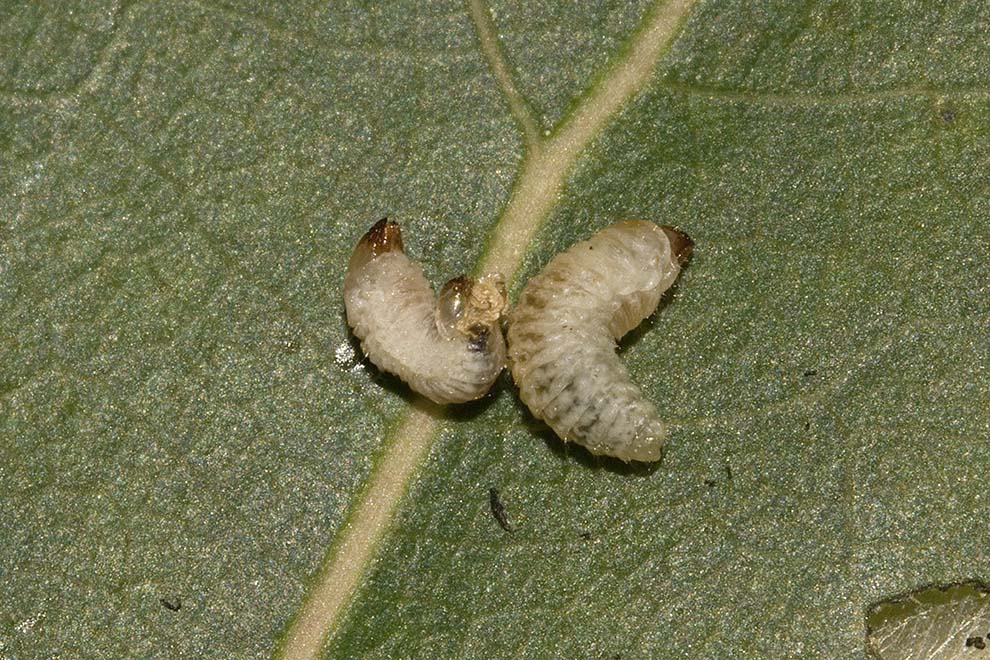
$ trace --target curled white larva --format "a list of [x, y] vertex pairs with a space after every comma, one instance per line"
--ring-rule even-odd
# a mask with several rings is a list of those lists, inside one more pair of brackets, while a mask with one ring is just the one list
[[405, 256], [398, 224], [382, 219], [360, 239], [351, 257], [344, 283], [345, 308], [348, 322], [367, 356], [380, 369], [398, 376], [413, 389], [439, 404], [456, 403], [477, 399], [487, 393], [504, 366], [506, 349], [499, 321], [507, 302], [501, 276], [489, 276], [476, 281], [462, 276], [446, 282], [437, 299], [420, 266]]
[[645, 221], [625, 221], [606, 228], [553, 258], [526, 286], [508, 320], [509, 365], [523, 401], [536, 417], [545, 421], [561, 439], [583, 445], [594, 454], [613, 456], [626, 461], [658, 461], [667, 432], [653, 405], [631, 381], [616, 352], [616, 341], [654, 312], [664, 292], [672, 285], [694, 245], [687, 235], [671, 227], [661, 227]]

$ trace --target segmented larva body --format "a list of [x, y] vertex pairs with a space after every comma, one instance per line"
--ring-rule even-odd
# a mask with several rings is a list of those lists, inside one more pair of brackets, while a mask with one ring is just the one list
[[378, 368], [398, 376], [413, 389], [439, 404], [456, 403], [477, 399], [487, 393], [504, 366], [506, 349], [499, 322], [507, 301], [504, 285], [498, 275], [475, 281], [462, 276], [445, 283], [437, 299], [419, 264], [405, 256], [398, 224], [383, 219], [374, 225], [357, 244], [350, 260], [344, 284], [345, 308], [348, 322], [367, 356]]
[[510, 368], [522, 400], [536, 417], [545, 421], [561, 439], [583, 445], [594, 454], [613, 456], [626, 461], [658, 461], [667, 432], [653, 405], [634, 384], [616, 353], [616, 341], [654, 312], [664, 292], [673, 284], [694, 244], [687, 235], [671, 227], [661, 227], [645, 221], [625, 221], [606, 228], [553, 258], [525, 287], [514, 310], [510, 313], [508, 335]]

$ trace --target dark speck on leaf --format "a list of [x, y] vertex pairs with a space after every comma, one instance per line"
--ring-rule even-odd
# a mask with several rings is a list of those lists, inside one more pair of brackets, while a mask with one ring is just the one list
[[580, 534], [580, 538], [581, 538], [585, 540], [591, 540], [593, 535], [589, 532], [584, 532]]
[[491, 512], [493, 516], [501, 527], [506, 531], [511, 533], [513, 530], [509, 524], [504, 506], [500, 500], [499, 491], [492, 487], [489, 492], [489, 500]]
[[710, 488], [714, 487], [716, 485], [716, 481], [713, 479], [705, 479], [704, 482], [705, 485]]
[[181, 602], [178, 598], [173, 601], [163, 597], [159, 599], [162, 606], [171, 611], [175, 612], [181, 609]]
[[727, 463], [725, 466], [725, 470], [727, 478], [730, 482], [733, 478], [733, 476], [731, 468]]
[[956, 115], [955, 109], [950, 105], [942, 105], [938, 111], [938, 115], [942, 122], [946, 124], [951, 124], [955, 121]]
[[817, 370], [811, 369], [812, 370], [807, 370], [803, 373], [805, 377], [809, 377], [817, 375]]
[[986, 643], [982, 636], [974, 636], [966, 639], [965, 646], [968, 647], [974, 647], [978, 649], [982, 650], [986, 648]]
[[804, 426], [805, 431], [806, 430], [810, 430], [811, 423], [810, 422], [806, 422]]

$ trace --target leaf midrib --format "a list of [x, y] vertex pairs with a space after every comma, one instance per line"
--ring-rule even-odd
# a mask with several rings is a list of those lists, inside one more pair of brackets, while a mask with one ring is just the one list
[[[675, 0], [654, 4], [622, 51], [551, 135], [541, 140], [539, 126], [525, 99], [517, 90], [497, 39], [489, 10], [481, 0], [468, 0], [468, 11], [474, 21], [481, 49], [525, 138], [526, 153], [509, 202], [496, 223], [475, 272], [499, 272], [507, 275], [510, 282], [517, 274], [528, 245], [560, 199], [566, 177], [583, 152], [633, 96], [649, 82], [660, 58], [669, 48], [696, 0]], [[420, 398], [386, 437], [383, 448], [336, 541], [331, 548], [308, 597], [290, 626], [276, 657], [288, 659], [316, 658], [330, 630], [338, 627], [398, 508], [398, 504], [432, 445], [443, 419], [439, 409]]]

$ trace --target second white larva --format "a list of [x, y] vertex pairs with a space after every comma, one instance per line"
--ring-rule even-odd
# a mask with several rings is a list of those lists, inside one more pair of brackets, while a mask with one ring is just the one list
[[616, 341], [654, 312], [664, 292], [672, 285], [694, 246], [690, 238], [679, 230], [642, 221], [625, 221], [606, 228], [553, 258], [526, 286], [508, 320], [509, 365], [523, 401], [537, 418], [544, 420], [561, 439], [581, 444], [594, 454], [613, 456], [626, 461], [658, 461], [667, 431], [653, 404], [642, 395], [616, 354]]
[[504, 366], [506, 349], [499, 321], [507, 303], [504, 285], [498, 275], [474, 280], [461, 276], [445, 283], [437, 299], [420, 266], [405, 255], [398, 224], [383, 219], [374, 225], [357, 244], [350, 260], [344, 284], [345, 308], [348, 322], [367, 356], [378, 368], [396, 375], [413, 389], [439, 404], [458, 403], [476, 399], [487, 393]]

